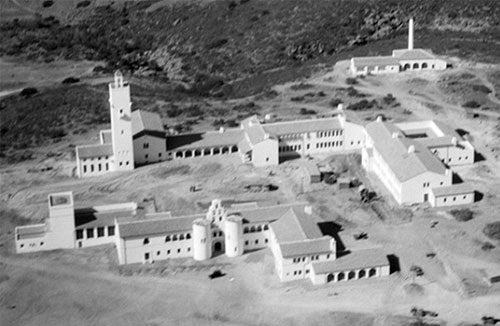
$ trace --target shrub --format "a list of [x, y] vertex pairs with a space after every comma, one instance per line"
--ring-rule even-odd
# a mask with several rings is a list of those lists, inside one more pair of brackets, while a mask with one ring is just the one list
[[312, 115], [318, 113], [314, 110], [305, 108], [301, 108], [300, 110], [300, 114], [303, 115]]
[[173, 106], [167, 110], [167, 116], [171, 118], [172, 118], [180, 116], [183, 112], [180, 108], [176, 106]]
[[396, 98], [390, 93], [388, 93], [383, 99], [384, 103], [388, 105], [389, 105], [393, 104], [396, 100]]
[[198, 117], [203, 115], [203, 111], [200, 107], [199, 105], [191, 105], [184, 110], [186, 113], [188, 117]]
[[347, 88], [347, 92], [348, 96], [355, 97], [353, 96], [358, 96], [360, 93], [353, 87], [351, 86]]
[[346, 109], [348, 110], [359, 111], [370, 109], [377, 105], [377, 103], [375, 100], [369, 101], [365, 99], [358, 102], [348, 105]]
[[65, 78], [62, 82], [62, 84], [70, 84], [77, 83], [81, 80], [79, 78], [73, 77], [67, 77], [69, 78]]
[[477, 102], [473, 100], [465, 102], [462, 106], [465, 108], [478, 108], [482, 105]]
[[330, 103], [331, 106], [336, 108], [337, 106], [338, 108], [338, 105], [343, 103], [342, 99], [338, 98], [335, 98], [331, 100]]
[[450, 211], [450, 214], [458, 221], [463, 222], [468, 221], [472, 219], [474, 214], [470, 209], [466, 208], [462, 209], [455, 209]]
[[219, 127], [225, 124], [226, 120], [225, 122], [225, 119], [215, 119], [212, 124], [215, 127]]
[[404, 109], [403, 112], [403, 114], [407, 115], [411, 115], [412, 113], [412, 111], [408, 109]]
[[472, 89], [475, 91], [480, 92], [486, 94], [488, 94], [492, 92], [493, 91], [486, 86], [484, 85], [472, 85]]
[[27, 87], [29, 88], [25, 88], [20, 92], [20, 96], [27, 97], [29, 97], [39, 92], [38, 91], [36, 88], [32, 87]]
[[54, 3], [54, 1], [52, 0], [45, 0], [44, 2], [43, 0], [42, 6], [45, 8], [51, 7]]
[[490, 223], [485, 226], [483, 230], [483, 233], [488, 237], [495, 240], [500, 240], [500, 221], [496, 222]]
[[76, 8], [84, 8], [89, 6], [91, 2], [92, 1], [86, 0], [82, 1], [81, 1], [77, 3]]
[[237, 3], [234, 1], [230, 1], [228, 5], [228, 9], [231, 10], [235, 9], [237, 7]]
[[232, 128], [240, 126], [239, 125], [239, 123], [235, 120], [237, 119], [230, 119], [226, 121], [226, 124], [227, 126]]
[[294, 96], [296, 97], [291, 97], [290, 100], [294, 102], [299, 102], [304, 100], [304, 96]]
[[358, 83], [357, 79], [352, 77], [347, 77], [345, 81], [347, 85], [354, 85], [358, 84]]
[[326, 95], [323, 91], [319, 91], [317, 94], [318, 97], [325, 97]]
[[485, 251], [490, 251], [494, 249], [495, 247], [492, 243], [488, 242], [484, 242], [481, 247], [482, 250]]
[[291, 85], [290, 88], [292, 90], [302, 90], [309, 89], [314, 87], [314, 85], [306, 83], [301, 82], [301, 83]]
[[221, 47], [222, 46], [228, 42], [228, 40], [226, 39], [219, 39], [209, 43], [206, 47], [207, 51], [208, 50]]

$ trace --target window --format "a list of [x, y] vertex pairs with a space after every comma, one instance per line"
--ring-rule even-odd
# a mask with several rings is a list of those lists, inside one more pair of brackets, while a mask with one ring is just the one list
[[191, 248], [189, 246], [187, 249], [187, 252], [190, 252], [191, 250]]
[[453, 197], [453, 201], [456, 201], [456, 197]]
[[259, 241], [257, 240], [259, 239], [255, 240], [255, 244], [258, 244]]
[[162, 252], [158, 251], [157, 252], [157, 256], [160, 256], [160, 253]]
[[90, 165], [91, 169], [91, 172], [94, 172], [94, 165], [92, 164]]
[[102, 169], [101, 163], [99, 163], [98, 166], [98, 171], [101, 171]]
[[144, 238], [143, 243], [143, 245], [149, 244], [149, 238]]
[[245, 241], [245, 245], [249, 245], [249, 241]]
[[122, 136], [124, 134], [124, 130], [122, 128], [121, 132]]
[[443, 202], [446, 202], [447, 200], [447, 198], [443, 198]]
[[144, 149], [148, 149], [149, 147], [149, 143], [143, 143], [143, 147]]
[[94, 230], [92, 229], [87, 229], [87, 238], [93, 238], [94, 236]]
[[83, 239], [83, 230], [76, 230], [76, 239], [79, 240], [79, 239]]
[[464, 194], [463, 199], [466, 199], [467, 196], [465, 195]]
[[115, 226], [108, 226], [108, 236], [114, 236], [115, 232]]
[[184, 240], [184, 235], [182, 234], [179, 235], [179, 240]]
[[119, 166], [122, 166], [122, 162], [119, 162]]
[[217, 237], [217, 232], [213, 232], [213, 237]]
[[171, 252], [171, 250], [167, 250], [167, 254], [168, 256]]
[[43, 246], [44, 244], [44, 242], [40, 242], [40, 246]]
[[148, 159], [148, 154], [145, 154], [145, 159]]
[[162, 155], [161, 151], [158, 155], [160, 158]]
[[187, 233], [186, 235], [186, 239], [191, 239], [191, 237], [190, 233]]
[[170, 242], [171, 240], [170, 236], [167, 235], [165, 239], [165, 242]]
[[104, 227], [98, 227], [97, 230], [97, 237], [104, 237]]
[[129, 161], [126, 161], [126, 165], [128, 166], [129, 165]]
[[268, 239], [266, 237], [265, 241], [266, 245], [268, 243]]
[[105, 165], [105, 170], [108, 171], [109, 169], [109, 163], [106, 162]]
[[172, 241], [177, 241], [177, 235], [173, 235], [172, 237]]
[[86, 173], [87, 171], [87, 167], [85, 164], [83, 167], [83, 173]]
[[181, 251], [180, 247], [178, 250], [177, 248], [177, 253], [180, 253]]

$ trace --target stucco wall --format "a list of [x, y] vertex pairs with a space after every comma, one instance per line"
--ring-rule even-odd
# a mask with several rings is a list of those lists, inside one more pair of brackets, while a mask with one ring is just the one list
[[278, 165], [279, 161], [278, 156], [278, 140], [269, 138], [255, 145], [252, 151], [252, 162], [254, 166], [258, 167], [269, 166], [273, 166]]
[[140, 137], [133, 140], [134, 154], [134, 159], [136, 164], [144, 164], [148, 163], [159, 162], [167, 159], [166, 146], [166, 140], [163, 138], [155, 137], [148, 135], [144, 135]]

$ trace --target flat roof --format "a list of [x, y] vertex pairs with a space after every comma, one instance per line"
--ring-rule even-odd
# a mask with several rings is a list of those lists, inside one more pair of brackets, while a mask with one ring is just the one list
[[223, 132], [214, 131], [210, 131], [202, 133], [195, 133], [176, 135], [171, 135], [167, 136], [167, 150], [197, 149], [237, 145], [244, 136], [243, 130], [236, 128], [233, 129], [228, 129]]
[[19, 226], [15, 228], [15, 234], [17, 235], [17, 239], [21, 240], [28, 239], [44, 237], [46, 234], [46, 225], [44, 224], [32, 224], [34, 225]]
[[432, 188], [432, 191], [435, 197], [449, 196], [454, 195], [462, 195], [474, 193], [474, 188], [468, 183], [459, 183], [461, 184], [456, 184], [449, 186]]
[[85, 158], [91, 158], [107, 156], [112, 156], [113, 154], [113, 149], [111, 144], [106, 144], [102, 145], [98, 144], [100, 145], [87, 145], [77, 146], [76, 148], [77, 154], [80, 159]]
[[117, 219], [132, 218], [135, 214], [135, 210], [130, 208], [109, 210], [105, 211], [98, 211], [90, 206], [86, 208], [78, 208], [74, 210], [75, 214], [75, 229], [82, 229], [89, 228], [102, 227], [114, 225], [114, 220]]
[[263, 128], [268, 132], [273, 135], [280, 136], [290, 134], [298, 134], [303, 133], [320, 131], [337, 130], [343, 128], [343, 124], [337, 116], [332, 118], [316, 119], [301, 120], [270, 123], [262, 124]]
[[386, 254], [381, 248], [373, 248], [369, 249], [365, 249], [351, 252], [332, 261], [322, 262], [316, 262], [312, 264], [312, 268], [315, 274], [321, 274], [337, 272], [343, 272], [351, 270], [385, 266], [389, 265], [388, 259]]

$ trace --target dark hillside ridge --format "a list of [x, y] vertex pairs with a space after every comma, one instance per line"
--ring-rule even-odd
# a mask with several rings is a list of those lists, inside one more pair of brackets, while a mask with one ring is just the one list
[[[403, 1], [383, 0], [372, 1], [340, 0], [255, 0], [237, 1], [219, 0], [204, 4], [192, 3], [178, 3], [172, 6], [155, 8], [155, 1], [127, 2], [122, 5], [110, 5], [84, 9], [85, 14], [75, 9], [72, 25], [64, 25], [53, 17], [46, 17], [30, 23], [12, 22], [2, 24], [0, 31], [1, 40], [0, 53], [52, 61], [57, 58], [103, 60], [107, 62], [109, 70], [117, 68], [142, 76], [173, 80], [180, 83], [178, 90], [199, 96], [243, 96], [254, 93], [234, 91], [242, 81], [268, 75], [269, 71], [280, 68], [286, 77], [295, 79], [297, 74], [288, 72], [287, 68], [302, 71], [305, 67], [343, 57], [360, 46], [382, 40], [397, 39], [406, 32], [407, 20], [411, 15], [416, 21], [417, 44], [422, 47], [441, 44], [442, 39], [419, 44], [420, 30], [428, 29], [437, 37], [446, 39], [447, 32], [433, 32], [445, 29], [454, 30], [458, 40], [474, 32], [472, 39], [480, 39], [489, 46], [500, 42], [500, 5], [497, 0], [483, 0]], [[455, 50], [454, 45], [447, 42], [448, 49], [441, 47], [435, 51], [444, 53]], [[379, 48], [375, 53], [389, 53], [391, 48]]]

